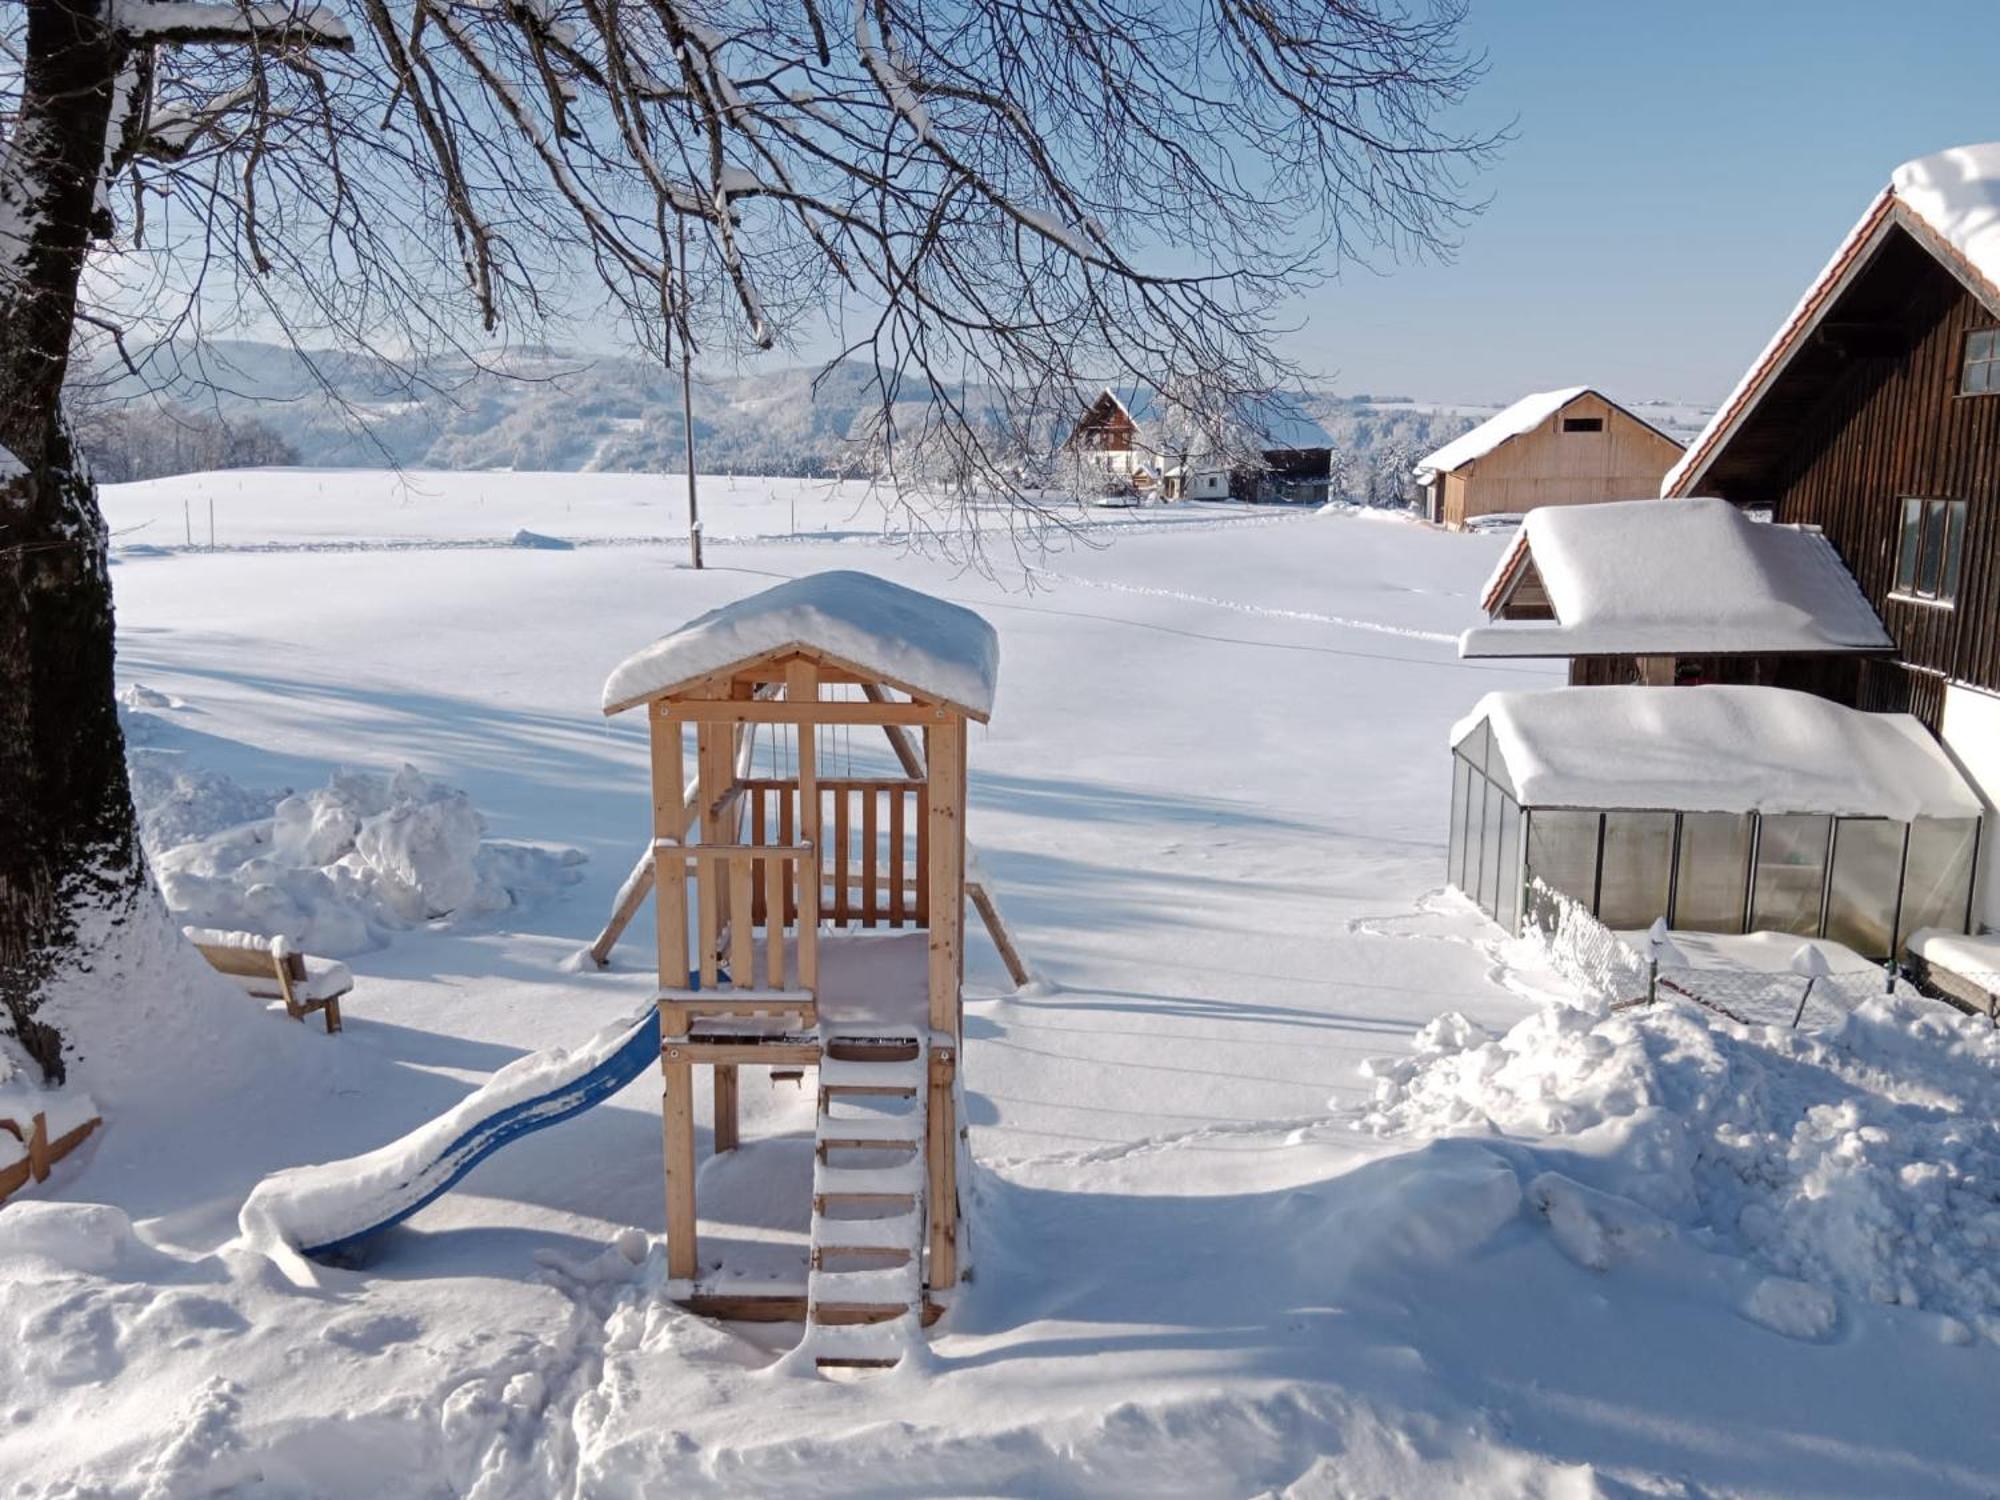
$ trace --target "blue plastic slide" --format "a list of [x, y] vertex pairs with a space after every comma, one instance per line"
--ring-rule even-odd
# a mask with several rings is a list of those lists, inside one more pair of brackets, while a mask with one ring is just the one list
[[455, 1185], [486, 1157], [522, 1136], [567, 1120], [615, 1094], [660, 1059], [658, 1011], [649, 1004], [644, 1014], [607, 1027], [577, 1049], [552, 1049], [515, 1060], [453, 1109], [382, 1148], [348, 1160], [281, 1171], [261, 1181], [243, 1205], [239, 1225], [252, 1244], [285, 1245], [312, 1258], [334, 1257], [414, 1214]]

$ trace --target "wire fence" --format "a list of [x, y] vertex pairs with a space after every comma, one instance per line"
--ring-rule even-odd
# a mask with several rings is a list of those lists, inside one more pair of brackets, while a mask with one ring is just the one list
[[1887, 994], [1919, 994], [1917, 987], [1885, 970], [1834, 973], [1809, 979], [1793, 973], [1662, 965], [1658, 970], [1657, 993], [1679, 996], [1745, 1024], [1818, 1027], [1833, 1024], [1866, 1001]]
[[2000, 974], [1983, 976], [1988, 985], [1975, 1007], [1970, 996], [1948, 992], [1935, 970], [1918, 982], [1890, 967], [1832, 973], [1809, 978], [1792, 972], [1655, 963], [1652, 958], [1599, 921], [1583, 906], [1537, 879], [1530, 881], [1526, 904], [1526, 930], [1537, 938], [1553, 968], [1587, 996], [1621, 1008], [1646, 1004], [1663, 995], [1688, 1000], [1740, 1023], [1812, 1027], [1834, 1024], [1866, 1000], [1885, 995], [1929, 995], [1990, 1016], [2000, 1016], [1993, 997], [2000, 992]]
[[1525, 929], [1538, 936], [1553, 968], [1588, 997], [1618, 1003], [1649, 996], [1650, 961], [1598, 920], [1587, 908], [1535, 877], [1530, 880], [1525, 905]]

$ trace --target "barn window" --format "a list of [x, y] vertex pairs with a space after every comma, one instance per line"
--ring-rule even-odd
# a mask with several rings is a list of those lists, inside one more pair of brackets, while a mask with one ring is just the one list
[[1965, 501], [1911, 497], [1904, 499], [1899, 540], [1895, 589], [1901, 595], [1946, 603], [1955, 598], [1959, 577], [1966, 521]]
[[1973, 330], [1967, 335], [1960, 390], [1961, 395], [2000, 394], [2000, 328]]
[[1562, 421], [1562, 431], [1566, 433], [1594, 433], [1603, 431], [1604, 421], [1603, 417], [1564, 417]]

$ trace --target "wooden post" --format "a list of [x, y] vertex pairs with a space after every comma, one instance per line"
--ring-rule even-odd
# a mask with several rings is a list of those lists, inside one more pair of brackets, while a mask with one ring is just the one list
[[954, 782], [957, 809], [956, 844], [957, 877], [953, 905], [957, 985], [953, 1005], [953, 1033], [959, 1043], [963, 1043], [962, 995], [965, 963], [964, 920], [964, 900], [965, 872], [969, 842], [965, 835], [964, 812], [968, 797], [968, 768], [969, 734], [965, 720], [957, 717], [954, 721], [956, 732], [956, 772]]
[[799, 987], [813, 992], [817, 987], [817, 932], [821, 879], [820, 796], [817, 776], [814, 725], [810, 712], [798, 706], [816, 701], [818, 692], [818, 668], [811, 660], [799, 659], [786, 664], [785, 700], [797, 710], [798, 836], [801, 843], [811, 846], [811, 853], [799, 862], [795, 878], [797, 886], [797, 966]]
[[740, 1144], [738, 1102], [739, 1084], [737, 1064], [715, 1064], [713, 1070], [713, 1151], [718, 1154], [734, 1150]]
[[933, 1032], [957, 1038], [964, 901], [962, 886], [963, 829], [962, 825], [963, 721], [948, 710], [945, 719], [926, 727], [925, 759], [930, 771], [928, 820], [929, 1023]]
[[929, 1285], [932, 1290], [951, 1288], [958, 1281], [957, 1258], [958, 1207], [956, 1178], [955, 1049], [939, 1048], [929, 1054], [926, 1128], [927, 1206], [930, 1251]]
[[966, 892], [980, 916], [1016, 988], [1029, 983], [1032, 977], [1014, 944], [993, 897], [983, 882], [968, 882]]
[[[653, 786], [654, 880], [657, 890], [655, 906], [659, 988], [685, 989], [689, 981], [685, 889], [685, 865], [678, 848], [687, 827], [681, 813], [686, 800], [681, 796], [683, 751], [681, 723], [662, 704], [651, 720], [651, 753]], [[685, 1035], [684, 1014], [674, 1007], [673, 1014], [662, 1004], [662, 1037]], [[665, 881], [657, 879], [662, 857], [661, 844], [672, 846], [663, 852], [669, 866]]]
[[[882, 727], [905, 776], [918, 781], [925, 777], [923, 762], [907, 730], [901, 725], [887, 724]], [[879, 704], [891, 701], [886, 691], [880, 684], [864, 683], [861, 690], [868, 701]]]
[[666, 1165], [666, 1221], [669, 1275], [675, 1279], [694, 1280], [698, 1271], [692, 1064], [674, 1059], [675, 1050], [670, 1044], [662, 1055], [665, 1080], [663, 1103], [663, 1129]]

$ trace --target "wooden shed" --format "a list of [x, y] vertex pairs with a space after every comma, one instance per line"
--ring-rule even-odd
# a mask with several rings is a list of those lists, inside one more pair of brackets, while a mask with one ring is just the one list
[[1525, 518], [1493, 572], [1481, 600], [1492, 623], [1463, 633], [1459, 653], [1468, 658], [1569, 658], [1571, 685], [1739, 683], [1789, 687], [1848, 701], [1860, 664], [1894, 649], [1881, 622], [1826, 537], [1811, 528], [1756, 521], [1726, 500], [1701, 498], [1671, 501], [1642, 500], [1536, 509]]
[[1681, 444], [1591, 388], [1575, 387], [1529, 394], [1420, 461], [1415, 470], [1431, 520], [1458, 530], [1482, 516], [1519, 515], [1540, 507], [1591, 503], [1656, 495], [1664, 476], [1682, 454]]
[[[644, 708], [650, 728], [669, 1269], [690, 1308], [722, 1317], [807, 1323], [804, 1351], [819, 1364], [891, 1364], [959, 1276], [962, 1000], [967, 722], [986, 722], [997, 681], [997, 638], [974, 612], [862, 573], [831, 572], [794, 580], [706, 614], [628, 658], [605, 684], [605, 713]], [[817, 1107], [803, 1284], [744, 1286], [697, 1241], [695, 1070], [712, 1070], [714, 1152], [738, 1149], [738, 1075], [743, 1067], [815, 1071]], [[903, 774], [856, 777], [832, 747], [862, 725], [888, 733]], [[778, 769], [754, 775], [753, 731]]]

